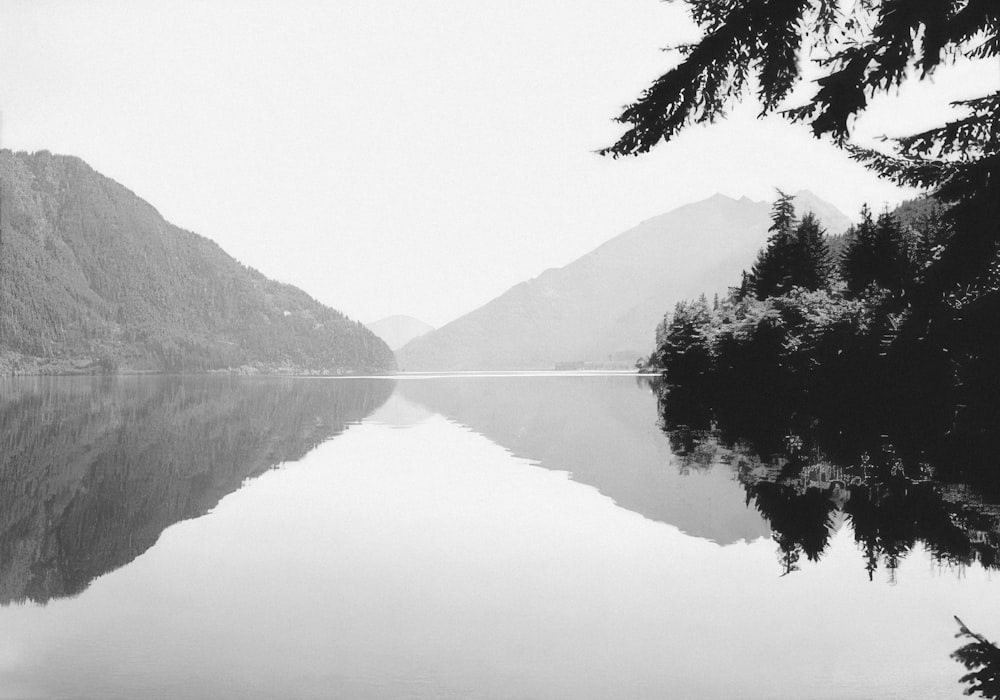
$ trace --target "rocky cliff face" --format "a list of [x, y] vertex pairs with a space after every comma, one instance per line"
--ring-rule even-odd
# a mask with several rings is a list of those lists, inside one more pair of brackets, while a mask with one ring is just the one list
[[387, 345], [364, 327], [314, 300], [299, 289], [267, 279], [258, 272], [240, 264], [210, 240], [167, 223], [152, 206], [121, 185], [97, 173], [79, 159], [42, 152], [31, 154], [0, 151], [3, 238], [0, 242], [0, 370], [26, 371], [47, 367], [107, 371], [117, 369], [188, 371], [249, 366], [261, 369], [294, 369], [336, 373], [385, 371], [394, 368], [394, 357]]

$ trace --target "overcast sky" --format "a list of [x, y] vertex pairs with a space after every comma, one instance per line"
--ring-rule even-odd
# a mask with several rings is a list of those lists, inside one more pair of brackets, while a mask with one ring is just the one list
[[[613, 142], [622, 129], [611, 118], [675, 59], [661, 48], [695, 36], [681, 5], [647, 0], [341, 0], [333, 2], [68, 1], [0, 0], [0, 108], [4, 113], [3, 146], [76, 155], [149, 201], [170, 221], [215, 240], [236, 258], [366, 322], [400, 312], [440, 325], [548, 268], [563, 265], [639, 221], [718, 192], [769, 200], [775, 187], [812, 190], [853, 216], [864, 200], [877, 207], [911, 195], [878, 180], [836, 150], [778, 119], [754, 120], [754, 105], [738, 108], [726, 122], [696, 130], [644, 157], [610, 160], [592, 152]], [[980, 65], [960, 68], [877, 106], [858, 127], [863, 135], [897, 134], [932, 125], [943, 116], [943, 103], [995, 89], [1000, 68]]]

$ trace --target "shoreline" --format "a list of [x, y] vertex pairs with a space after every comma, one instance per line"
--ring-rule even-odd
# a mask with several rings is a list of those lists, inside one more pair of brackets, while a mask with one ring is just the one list
[[199, 370], [195, 369], [174, 370], [130, 367], [109, 367], [98, 359], [87, 357], [50, 359], [13, 353], [0, 354], [0, 378], [14, 377], [63, 376], [140, 376], [163, 375], [227, 375], [250, 376], [311, 376], [326, 377], [371, 375], [392, 376], [395, 372], [363, 369], [349, 371], [342, 368], [312, 368], [261, 363], [248, 364], [232, 367]]

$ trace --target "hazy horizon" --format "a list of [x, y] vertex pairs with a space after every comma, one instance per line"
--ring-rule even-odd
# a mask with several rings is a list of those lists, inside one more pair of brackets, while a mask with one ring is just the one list
[[0, 698], [430, 698], [861, 699], [987, 694], [1000, 669], [1000, 608], [990, 604], [1000, 591], [1000, 324], [1000, 1], [781, 0], [476, 0], [300, 0], [0, 0]]
[[[547, 269], [564, 265], [639, 222], [717, 193], [767, 200], [775, 189], [810, 190], [853, 217], [862, 203], [893, 204], [914, 194], [878, 179], [837, 149], [774, 117], [758, 121], [752, 100], [733, 110], [727, 121], [690, 131], [642, 158], [613, 160], [594, 154], [622, 131], [611, 117], [676, 58], [660, 49], [695, 35], [682, 7], [659, 2], [522, 5], [488, 2], [471, 7], [441, 0], [416, 6], [404, 3], [280, 6], [268, 3], [102, 3], [87, 6], [65, 2], [7, 3], [0, 29], [0, 105], [5, 149], [73, 154], [145, 198], [172, 222], [216, 241], [231, 255], [271, 277], [292, 284], [360, 321], [407, 314], [438, 327]], [[990, 67], [965, 65], [942, 71], [935, 83], [909, 85], [896, 100], [876, 100], [857, 128], [862, 140], [911, 131], [939, 120], [946, 102], [969, 96], [996, 72]]]

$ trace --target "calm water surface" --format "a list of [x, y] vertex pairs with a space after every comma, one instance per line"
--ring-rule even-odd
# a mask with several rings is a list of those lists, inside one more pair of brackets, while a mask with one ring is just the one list
[[996, 538], [996, 506], [955, 485], [905, 484], [907, 494], [927, 490], [946, 505], [964, 499], [975, 506], [975, 526], [963, 526], [952, 557], [940, 542], [915, 538], [887, 553], [864, 546], [843, 509], [844, 488], [828, 474], [808, 473], [781, 488], [821, 507], [822, 544], [791, 566], [783, 537], [814, 513], [800, 504], [782, 511], [761, 496], [770, 471], [742, 466], [732, 453], [708, 441], [682, 455], [658, 426], [656, 395], [635, 376], [564, 375], [373, 379], [79, 378], [0, 381], [0, 698], [961, 698], [953, 614], [993, 638], [1000, 633], [999, 587], [985, 552]]

